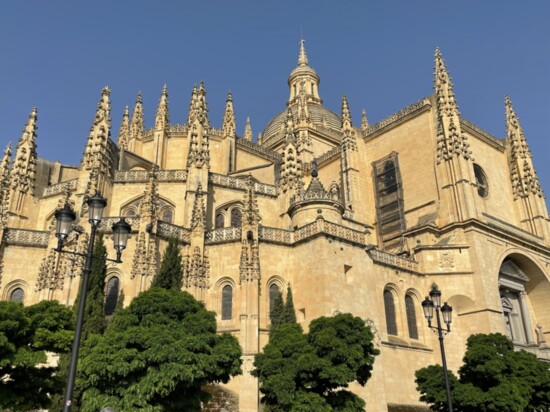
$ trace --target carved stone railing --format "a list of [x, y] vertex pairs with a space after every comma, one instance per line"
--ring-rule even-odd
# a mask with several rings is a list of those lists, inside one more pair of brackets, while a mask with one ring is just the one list
[[33, 246], [40, 247], [47, 247], [50, 233], [49, 231], [42, 231], [21, 229], [7, 228], [4, 232], [4, 241], [9, 244], [13, 244]]
[[304, 239], [320, 234], [325, 234], [344, 240], [361, 245], [365, 245], [365, 233], [330, 222], [326, 221], [323, 219], [317, 219], [317, 220], [299, 229], [294, 232], [294, 242], [298, 242]]
[[170, 124], [169, 128], [169, 132], [172, 133], [187, 133], [188, 129], [188, 128], [187, 124]]
[[364, 136], [366, 137], [393, 123], [398, 121], [416, 111], [423, 108], [424, 106], [428, 106], [431, 104], [427, 98], [422, 98], [421, 100], [408, 106], [394, 114], [371, 126], [364, 132]]
[[492, 135], [478, 126], [471, 122], [467, 120], [461, 116], [460, 119], [460, 123], [465, 126], [473, 130], [484, 137], [498, 145], [502, 147], [504, 147], [504, 141]]
[[257, 144], [241, 138], [235, 140], [238, 147], [239, 146], [243, 146], [253, 150], [266, 156], [275, 162], [281, 160], [281, 156], [279, 153]]
[[286, 244], [288, 245], [292, 244], [293, 240], [293, 232], [291, 231], [276, 228], [261, 226], [259, 229], [259, 238], [263, 241]]
[[[101, 222], [98, 229], [101, 231], [111, 232], [113, 225], [118, 222], [122, 218], [119, 216], [111, 216], [102, 218]], [[124, 217], [126, 222], [132, 227], [132, 231], [137, 231], [138, 229], [139, 218], [133, 217]]]
[[[247, 178], [242, 178], [232, 177], [224, 175], [213, 173], [209, 173], [209, 180], [212, 184], [224, 187], [235, 189], [246, 190], [247, 188]], [[256, 182], [254, 184], [254, 193], [259, 194], [275, 197], [277, 196], [277, 190], [275, 186]]]
[[367, 251], [368, 255], [370, 256], [373, 261], [379, 264], [415, 273], [419, 273], [419, 263], [416, 261], [392, 254], [383, 251], [378, 249], [372, 248]]
[[162, 221], [157, 221], [157, 235], [167, 238], [175, 238], [186, 243], [190, 243], [190, 230], [177, 225]]
[[[117, 171], [115, 174], [115, 182], [134, 183], [140, 183], [147, 182], [149, 178], [149, 171], [145, 170], [129, 170], [125, 171]], [[157, 173], [157, 181], [162, 182], [182, 182], [186, 181], [187, 177], [187, 170], [158, 170]]]
[[206, 232], [205, 237], [206, 235], [205, 243], [210, 244], [214, 243], [218, 243], [232, 241], [240, 241], [242, 236], [241, 231], [241, 227], [229, 227], [225, 228], [221, 228]]
[[149, 140], [153, 139], [155, 130], [152, 128], [150, 129], [144, 130], [143, 135], [143, 140]]
[[330, 150], [330, 151], [326, 152], [317, 158], [317, 162], [319, 166], [323, 165], [325, 162], [329, 162], [330, 161], [336, 157], [340, 157], [341, 150], [341, 146], [337, 146]]
[[211, 128], [210, 129], [208, 132], [209, 135], [212, 136], [223, 137], [223, 130], [219, 129]]
[[335, 139], [336, 140], [341, 140], [342, 138], [342, 133], [330, 128], [321, 126], [322, 125], [313, 125], [313, 129], [321, 133], [329, 136]]
[[44, 189], [43, 196], [44, 197], [55, 195], [57, 194], [66, 192], [68, 190], [76, 190], [78, 183], [78, 179], [73, 179], [71, 180], [59, 183], [49, 186]]

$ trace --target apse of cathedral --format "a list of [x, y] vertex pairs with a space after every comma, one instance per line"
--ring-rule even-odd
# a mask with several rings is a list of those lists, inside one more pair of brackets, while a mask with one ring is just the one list
[[223, 119], [209, 119], [206, 84], [193, 86], [185, 124], [170, 122], [168, 88], [162, 88], [153, 128], [145, 129], [141, 94], [130, 111], [127, 107], [116, 133], [110, 115], [110, 88], [103, 88], [80, 165], [71, 166], [39, 158], [36, 151], [37, 110], [33, 108], [16, 148], [6, 147], [0, 166], [0, 295], [3, 300], [17, 300], [29, 305], [48, 298], [72, 305], [76, 297], [83, 264], [80, 258], [52, 251], [56, 244], [54, 211], [68, 203], [77, 214], [78, 231], [73, 231], [66, 242], [68, 250], [85, 251], [90, 229], [84, 200], [99, 190], [108, 200], [100, 228], [109, 243], [112, 224], [123, 216], [133, 227], [121, 264], [108, 264], [106, 283], [106, 315], [112, 313], [121, 290], [127, 302], [150, 286], [169, 239], [177, 238], [183, 248], [184, 288], [217, 314], [218, 330], [235, 334], [243, 349], [243, 374], [220, 388], [231, 396], [240, 411], [258, 411], [258, 381], [250, 375], [254, 356], [268, 341], [270, 307], [278, 293], [292, 288], [298, 322], [305, 328], [313, 318], [348, 312], [364, 319], [373, 328], [380, 355], [376, 358], [373, 374], [366, 386], [352, 385], [352, 389], [366, 400], [368, 411], [423, 410], [414, 383], [415, 370], [441, 361], [437, 338], [428, 327], [420, 304], [435, 283], [453, 310], [452, 332], [445, 339], [450, 370], [459, 369], [467, 337], [474, 333], [505, 333], [517, 346], [550, 361], [546, 338], [550, 338], [549, 284], [550, 238], [547, 208], [523, 131], [509, 97], [504, 98], [506, 136], [497, 138], [460, 115], [452, 83], [440, 50], [435, 53], [434, 93], [371, 125], [364, 110], [359, 121], [354, 121], [345, 95], [338, 114], [323, 106], [319, 76], [310, 64], [302, 41], [297, 65], [288, 78], [289, 99], [255, 139], [248, 120], [243, 137], [237, 134], [232, 94], [227, 95]]

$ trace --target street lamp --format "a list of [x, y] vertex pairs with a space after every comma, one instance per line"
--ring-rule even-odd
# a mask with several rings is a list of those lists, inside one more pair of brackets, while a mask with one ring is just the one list
[[[58, 239], [58, 245], [55, 250], [60, 253], [66, 253], [85, 257], [85, 263], [81, 285], [80, 294], [80, 299], [77, 316], [75, 333], [72, 348], [68, 379], [65, 394], [63, 412], [70, 412], [72, 403], [72, 395], [74, 386], [83, 321], [89, 278], [93, 256], [93, 251], [96, 233], [101, 221], [104, 209], [107, 203], [106, 199], [102, 197], [100, 193], [96, 192], [94, 196], [88, 199], [87, 203], [89, 211], [89, 222], [91, 225], [91, 232], [86, 254], [70, 251], [63, 250], [63, 242], [69, 235], [73, 227], [73, 223], [76, 219], [76, 214], [68, 204], [55, 212], [55, 217], [57, 222], [55, 235]], [[112, 226], [113, 233], [114, 247], [117, 252], [117, 256], [116, 260], [109, 259], [102, 257], [96, 257], [117, 263], [122, 263], [121, 259], [121, 255], [126, 246], [131, 227], [122, 217], [119, 221]]]
[[[435, 284], [434, 284], [429, 294], [422, 303], [424, 314], [428, 322], [428, 326], [435, 331], [437, 331], [439, 340], [442, 360], [448, 405], [448, 412], [453, 412], [452, 403], [452, 398], [450, 389], [448, 372], [444, 346], [444, 335], [450, 332], [450, 325], [452, 321], [452, 307], [445, 302], [441, 307], [441, 292]], [[447, 327], [446, 330], [442, 328], [440, 316], [440, 312]], [[435, 311], [437, 326], [432, 326], [432, 321], [434, 314], [434, 308]]]

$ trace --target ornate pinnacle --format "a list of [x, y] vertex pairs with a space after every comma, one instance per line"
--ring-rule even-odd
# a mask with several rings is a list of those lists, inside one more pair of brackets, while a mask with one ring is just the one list
[[308, 65], [308, 60], [305, 48], [305, 40], [301, 39], [300, 42], [300, 50], [298, 62], [299, 65]]
[[198, 227], [204, 229], [206, 226], [206, 214], [203, 196], [202, 186], [200, 182], [199, 182], [196, 190], [193, 208], [192, 214], [191, 225], [192, 230]]
[[294, 119], [291, 108], [289, 107], [287, 111], [287, 113], [285, 125], [285, 140], [289, 143], [296, 143], [295, 129], [294, 124]]
[[347, 99], [348, 98], [344, 95], [342, 98], [342, 125], [343, 129], [351, 129], [352, 125], [352, 123], [351, 116]]
[[361, 128], [364, 133], [367, 129], [368, 129], [369, 125], [367, 118], [367, 115], [365, 109], [362, 110]]
[[194, 115], [197, 99], [198, 90], [196, 84], [193, 87], [190, 102], [188, 115], [187, 124], [189, 125], [191, 124], [193, 115]]
[[251, 118], [247, 117], [245, 128], [244, 137], [244, 139], [248, 141], [252, 141], [253, 137], [252, 129], [251, 126], [250, 119]]
[[127, 149], [128, 147], [128, 143], [130, 135], [129, 112], [129, 107], [126, 105], [119, 131], [118, 140], [118, 144], [120, 148]]
[[2, 160], [0, 163], [0, 228], [7, 226], [8, 216], [10, 191], [9, 187], [10, 183], [11, 159], [11, 141], [6, 147]]
[[37, 155], [36, 151], [37, 109], [33, 108], [30, 114], [22, 135], [18, 143], [15, 156], [12, 173], [12, 187], [22, 192], [30, 192], [31, 195], [34, 194], [34, 189], [36, 169]]
[[250, 225], [255, 226], [259, 224], [261, 220], [257, 203], [255, 196], [254, 187], [254, 182], [250, 175], [246, 182], [246, 190], [244, 202], [243, 219], [243, 223]]
[[451, 79], [449, 75], [440, 50], [437, 47], [435, 54], [435, 83], [434, 88], [436, 89], [437, 97], [438, 114], [448, 116], [459, 115], [458, 106], [456, 102]]
[[206, 129], [209, 125], [207, 114], [208, 110], [207, 108], [206, 93], [204, 82], [201, 81], [199, 88], [197, 89], [196, 85], [194, 86], [191, 99], [190, 105], [190, 109], [188, 117], [188, 123], [189, 125], [197, 119]]
[[83, 163], [85, 170], [90, 170], [94, 169], [98, 172], [111, 174], [110, 159], [107, 153], [107, 146], [110, 135], [111, 122], [110, 113], [110, 103], [109, 99], [110, 91], [108, 87], [102, 89], [102, 93], [88, 139], [84, 155]]
[[144, 124], [144, 120], [141, 90], [138, 94], [132, 117], [130, 128], [130, 139], [143, 140]]
[[169, 123], [168, 95], [166, 83], [163, 88], [159, 102], [155, 119], [155, 130], [167, 130]]
[[231, 92], [228, 92], [227, 96], [224, 116], [222, 128], [224, 136], [235, 136], [235, 132], [236, 124], [234, 111], [233, 106], [233, 101]]

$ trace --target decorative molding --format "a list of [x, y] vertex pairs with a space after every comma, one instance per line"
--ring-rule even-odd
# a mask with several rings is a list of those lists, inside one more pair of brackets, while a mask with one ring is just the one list
[[[243, 191], [247, 190], [247, 178], [229, 177], [229, 176], [213, 173], [209, 173], [209, 182], [215, 185], [236, 189], [243, 190]], [[268, 196], [277, 197], [277, 190], [275, 186], [271, 185], [254, 182], [254, 193]]]
[[281, 161], [281, 155], [274, 151], [242, 138], [238, 138], [240, 139], [236, 139], [236, 144], [238, 148], [240, 146], [246, 148], [266, 157], [275, 162]]
[[170, 124], [169, 128], [169, 132], [172, 133], [180, 133], [187, 134], [188, 130], [188, 125], [186, 124]]
[[516, 236], [522, 238], [526, 238], [530, 240], [528, 241], [539, 243], [544, 239], [536, 235], [523, 229], [488, 214], [484, 213], [482, 214], [486, 219], [486, 223], [493, 227], [497, 228], [505, 232]]
[[392, 115], [373, 125], [368, 128], [363, 134], [364, 137], [368, 137], [373, 134], [389, 125], [398, 121], [427, 106], [431, 106], [429, 99], [425, 97], [419, 101], [408, 106]]
[[205, 233], [205, 244], [223, 243], [224, 242], [241, 241], [242, 235], [241, 227], [227, 227], [213, 230]]
[[78, 185], [78, 178], [59, 183], [49, 186], [47, 186], [44, 190], [42, 197], [47, 197], [55, 195], [61, 193], [65, 193], [68, 191], [73, 191], [77, 189]]
[[26, 245], [30, 246], [43, 247], [47, 247], [50, 234], [50, 231], [42, 231], [10, 228], [6, 228], [4, 232], [4, 241], [8, 244]]
[[177, 225], [162, 221], [157, 221], [157, 235], [166, 238], [175, 238], [185, 243], [190, 243], [190, 230]]
[[[149, 171], [145, 170], [128, 170], [126, 171], [116, 171], [114, 181], [117, 183], [141, 183], [148, 182], [149, 178]], [[187, 170], [158, 170], [156, 173], [156, 178], [158, 182], [185, 182], [187, 179]]]
[[374, 262], [382, 265], [387, 266], [406, 271], [415, 273], [419, 273], [419, 263], [416, 261], [392, 254], [383, 251], [375, 248], [372, 248], [367, 250], [368, 255]]
[[505, 146], [504, 140], [496, 137], [486, 131], [475, 124], [460, 116], [460, 122], [461, 126], [465, 126], [465, 127], [469, 128], [485, 138], [498, 145], [499, 146], [504, 148]]

